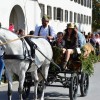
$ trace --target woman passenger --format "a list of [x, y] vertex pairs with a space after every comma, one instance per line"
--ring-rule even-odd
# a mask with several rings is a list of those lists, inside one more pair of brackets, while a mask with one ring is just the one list
[[65, 60], [63, 65], [63, 69], [67, 69], [67, 65], [70, 57], [70, 55], [74, 53], [76, 48], [78, 45], [78, 35], [76, 31], [74, 29], [74, 24], [73, 23], [70, 23], [67, 25], [67, 29], [65, 29], [65, 34], [63, 39], [65, 40], [65, 45], [66, 49], [65, 54]]

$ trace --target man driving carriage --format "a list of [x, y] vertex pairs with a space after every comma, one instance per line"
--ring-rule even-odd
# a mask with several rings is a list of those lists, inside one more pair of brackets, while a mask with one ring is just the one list
[[53, 26], [52, 28], [49, 24], [49, 20], [50, 20], [49, 16], [45, 15], [42, 17], [42, 25], [37, 27], [36, 28], [34, 34], [34, 35], [38, 36], [42, 36], [50, 42], [55, 38], [55, 32], [53, 28]]

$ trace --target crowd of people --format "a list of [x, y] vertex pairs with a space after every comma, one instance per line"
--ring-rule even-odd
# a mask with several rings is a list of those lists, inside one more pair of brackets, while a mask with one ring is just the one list
[[91, 33], [91, 35], [89, 32], [87, 36], [86, 34], [86, 40], [87, 44], [88, 42], [92, 44], [92, 45], [96, 50], [97, 55], [99, 55], [100, 53], [100, 33], [95, 34]]
[[[80, 53], [81, 52], [79, 48], [82, 48], [87, 42], [91, 43], [94, 47], [98, 47], [99, 49], [100, 41], [100, 34], [94, 34], [88, 33], [88, 35], [85, 35], [85, 31], [83, 34], [83, 32], [79, 32], [77, 26], [73, 23], [69, 23], [66, 28], [63, 32], [59, 32], [56, 34], [52, 26], [49, 25], [49, 17], [46, 15], [45, 14], [42, 18], [42, 25], [41, 25], [37, 27], [36, 27], [35, 31], [30, 31], [29, 35], [42, 36], [52, 45], [55, 45], [62, 49], [63, 54], [65, 54], [65, 59], [63, 65], [63, 69], [65, 70], [67, 69], [67, 65], [70, 58], [70, 54], [71, 55], [77, 52], [78, 53]], [[34, 43], [32, 42], [30, 37], [25, 37], [26, 42], [28, 43], [31, 49], [31, 52], [32, 62], [35, 57], [35, 51], [33, 47], [34, 45]], [[11, 23], [8, 29], [10, 29], [8, 30], [14, 32], [20, 37], [25, 35], [25, 33], [23, 29], [16, 30], [14, 29], [14, 25]], [[3, 54], [2, 48], [0, 46], [0, 81], [1, 79], [2, 74], [2, 70], [4, 67], [4, 63], [2, 58]]]

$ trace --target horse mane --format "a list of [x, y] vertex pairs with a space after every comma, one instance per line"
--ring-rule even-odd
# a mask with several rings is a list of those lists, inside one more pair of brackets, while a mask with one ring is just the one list
[[10, 40], [18, 38], [18, 35], [17, 34], [6, 29], [1, 28], [0, 31], [0, 37], [4, 37], [5, 39]]
[[[4, 46], [6, 48], [5, 51], [6, 52], [9, 54], [16, 54], [20, 53], [20, 54], [24, 51], [20, 49], [22, 49], [22, 41], [20, 39], [17, 38], [19, 38], [18, 35], [6, 29], [1, 28], [0, 31], [0, 40], [3, 44], [4, 43], [6, 44], [1, 46]], [[15, 39], [19, 39], [17, 40], [13, 42], [8, 42], [14, 40]]]

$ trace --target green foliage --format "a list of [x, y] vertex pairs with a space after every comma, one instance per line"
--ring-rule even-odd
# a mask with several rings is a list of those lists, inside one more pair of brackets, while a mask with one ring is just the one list
[[58, 64], [61, 63], [62, 53], [62, 52], [61, 48], [55, 46], [54, 48], [53, 46], [53, 59], [57, 65]]
[[93, 1], [92, 5], [93, 3], [92, 8], [93, 6], [92, 13], [92, 27], [93, 31], [95, 31], [100, 28], [100, 1], [94, 0]]
[[[94, 64], [98, 62], [99, 60], [100, 62], [100, 55], [96, 56], [98, 55], [90, 53], [88, 57], [86, 58], [83, 57], [83, 50], [82, 53], [79, 57], [80, 61], [81, 59], [82, 65], [82, 70], [84, 73], [88, 73], [90, 76], [93, 75], [94, 71]], [[61, 64], [63, 61], [62, 62], [63, 58], [62, 55], [63, 57], [62, 50], [61, 49], [57, 47], [53, 47], [53, 53], [54, 51], [53, 58], [54, 62], [58, 65], [61, 66]], [[49, 70], [54, 71], [58, 70], [57, 69], [57, 67], [53, 64], [51, 62], [51, 69]]]
[[[54, 46], [53, 48], [52, 46], [53, 52], [53, 58], [54, 62], [58, 65], [60, 65], [62, 60], [62, 52], [61, 48]], [[57, 70], [56, 66], [52, 63], [49, 65], [51, 66], [50, 70], [52, 71], [56, 71]]]
[[99, 61], [100, 61], [100, 56], [98, 56], [95, 54], [90, 53], [88, 57], [86, 58], [84, 58], [82, 54], [80, 57], [80, 59], [82, 63], [82, 71], [89, 74], [91, 76], [94, 72], [94, 65], [93, 67], [94, 63], [95, 63]]

